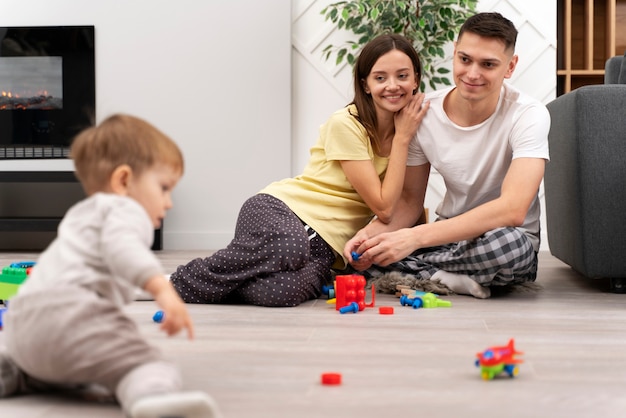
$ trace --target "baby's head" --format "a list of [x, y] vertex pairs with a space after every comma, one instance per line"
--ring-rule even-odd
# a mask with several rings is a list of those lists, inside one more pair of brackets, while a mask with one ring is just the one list
[[157, 228], [166, 210], [171, 207], [170, 192], [184, 172], [184, 163], [182, 152], [173, 140], [149, 123], [139, 118], [128, 115], [118, 114], [109, 117], [96, 126], [86, 129], [75, 138], [71, 146], [71, 157], [74, 162], [77, 177], [88, 196], [98, 192], [112, 193], [129, 196], [138, 201], [148, 212]]

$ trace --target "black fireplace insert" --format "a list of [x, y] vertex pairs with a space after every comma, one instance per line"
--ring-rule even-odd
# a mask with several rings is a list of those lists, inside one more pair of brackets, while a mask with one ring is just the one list
[[68, 158], [71, 141], [78, 132], [94, 123], [95, 119], [95, 32], [93, 26], [35, 26], [31, 27], [0, 27], [0, 159]]

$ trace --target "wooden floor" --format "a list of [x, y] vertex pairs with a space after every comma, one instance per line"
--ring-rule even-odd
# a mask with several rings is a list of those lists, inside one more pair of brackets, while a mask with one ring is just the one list
[[[376, 295], [376, 306], [394, 306], [394, 315], [380, 315], [377, 308], [354, 314], [341, 315], [322, 299], [309, 302], [295, 308], [262, 308], [249, 306], [199, 305], [188, 306], [195, 320], [197, 339], [191, 343], [182, 336], [167, 339], [150, 319], [158, 307], [151, 301], [134, 302], [127, 310], [147, 337], [181, 366], [188, 388], [205, 390], [217, 400], [226, 418], [391, 417], [626, 417], [626, 295], [611, 294], [607, 281], [584, 279], [547, 253], [541, 253], [537, 291], [518, 292], [485, 300], [462, 296], [441, 297], [452, 302], [452, 308], [420, 309], [400, 306], [398, 299], [390, 295]], [[0, 417], [5, 418], [72, 418], [123, 417], [118, 408], [41, 396], [27, 396], [0, 401]], [[515, 379], [504, 376], [485, 382], [474, 364], [476, 353], [490, 346], [506, 344], [513, 337], [518, 349], [524, 352], [519, 374]], [[159, 252], [168, 272], [200, 252]], [[342, 373], [343, 383], [338, 386], [322, 386], [319, 377], [326, 372]], [[1, 265], [28, 258], [33, 255], [0, 253]]]

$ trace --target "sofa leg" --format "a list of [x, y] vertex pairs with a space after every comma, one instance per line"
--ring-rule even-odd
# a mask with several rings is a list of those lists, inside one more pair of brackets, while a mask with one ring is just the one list
[[614, 293], [619, 293], [621, 294], [626, 293], [626, 278], [612, 278], [610, 279], [610, 283], [611, 291]]

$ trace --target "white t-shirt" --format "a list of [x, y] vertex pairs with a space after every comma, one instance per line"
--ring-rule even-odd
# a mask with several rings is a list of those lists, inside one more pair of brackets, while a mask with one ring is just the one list
[[150, 249], [154, 236], [154, 228], [145, 209], [133, 199], [113, 194], [97, 193], [71, 207], [60, 224], [57, 237], [40, 256], [29, 277], [20, 288], [17, 296], [62, 286], [78, 286], [88, 289], [121, 306], [134, 300], [136, 288], [142, 287], [149, 278], [163, 273], [162, 265]]
[[[436, 214], [443, 219], [454, 217], [499, 197], [504, 178], [513, 159], [523, 157], [549, 159], [548, 134], [550, 127], [550, 118], [549, 113], [544, 105], [505, 83], [502, 88], [496, 111], [485, 121], [472, 127], [460, 127], [450, 120], [444, 111], [443, 104], [446, 96], [454, 87], [443, 89], [427, 94], [426, 100], [430, 100], [430, 107], [417, 132], [416, 137], [410, 145], [407, 165], [412, 166], [422, 165], [428, 162], [441, 174], [447, 189], [443, 200], [436, 210]], [[535, 251], [539, 249], [540, 207], [537, 197], [529, 209], [526, 219], [522, 227], [532, 241]]]

